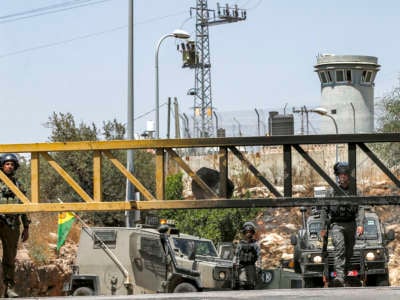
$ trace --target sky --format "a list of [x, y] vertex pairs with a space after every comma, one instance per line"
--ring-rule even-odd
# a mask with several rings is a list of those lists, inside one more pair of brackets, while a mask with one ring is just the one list
[[[48, 142], [51, 130], [44, 125], [53, 113], [71, 113], [77, 122], [94, 123], [100, 128], [104, 121], [116, 119], [120, 122], [127, 124], [128, 87], [128, 0], [0, 0], [0, 79], [1, 127], [0, 144]], [[316, 56], [321, 53], [377, 56], [381, 69], [375, 80], [375, 97], [382, 97], [398, 85], [400, 66], [399, 54], [400, 44], [397, 34], [400, 11], [400, 2], [395, 0], [374, 1], [370, 0], [301, 1], [283, 0], [240, 0], [221, 2], [247, 9], [247, 19], [241, 22], [210, 27], [211, 78], [213, 106], [218, 113], [237, 112], [239, 118], [242, 111], [258, 109], [263, 111], [290, 109], [301, 106], [318, 107], [320, 99], [320, 84], [313, 67], [316, 63]], [[139, 134], [146, 130], [146, 121], [154, 121], [155, 93], [155, 53], [157, 42], [162, 36], [180, 28], [195, 36], [195, 17], [190, 18], [190, 7], [196, 7], [196, 0], [134, 0], [134, 130]], [[168, 97], [177, 97], [180, 111], [192, 116], [193, 98], [186, 93], [194, 85], [194, 71], [182, 68], [180, 53], [176, 49], [177, 42], [173, 37], [162, 41], [159, 52], [160, 104], [165, 103]], [[160, 108], [160, 136], [165, 137], [166, 105]], [[217, 1], [208, 1], [208, 9], [217, 9]], [[57, 11], [43, 10], [48, 6], [57, 7]]]

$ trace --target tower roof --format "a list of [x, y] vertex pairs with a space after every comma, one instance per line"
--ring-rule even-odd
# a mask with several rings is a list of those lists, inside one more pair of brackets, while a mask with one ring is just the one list
[[367, 65], [374, 68], [378, 69], [381, 67], [378, 63], [378, 58], [373, 56], [353, 55], [343, 55], [325, 54], [321, 54], [317, 56], [317, 64], [313, 67], [317, 68], [322, 67], [326, 67], [329, 65], [363, 65], [363, 66]]

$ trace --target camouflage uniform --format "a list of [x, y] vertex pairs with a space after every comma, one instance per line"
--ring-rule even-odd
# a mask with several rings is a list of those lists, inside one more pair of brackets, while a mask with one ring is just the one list
[[[323, 228], [329, 228], [329, 232], [331, 233], [332, 241], [335, 250], [334, 253], [334, 266], [336, 273], [336, 277], [340, 282], [344, 282], [348, 270], [350, 259], [353, 254], [353, 250], [355, 242], [356, 228], [358, 226], [363, 226], [365, 215], [365, 211], [362, 206], [354, 205], [338, 205], [336, 206], [324, 206], [321, 210], [321, 223], [323, 224]], [[332, 189], [328, 196], [338, 196]], [[345, 192], [347, 190], [342, 188]]]
[[255, 264], [260, 258], [260, 249], [258, 244], [256, 240], [253, 239], [249, 240], [241, 240], [236, 249], [234, 257], [233, 262], [236, 267], [236, 281], [233, 288], [240, 289], [238, 288], [249, 289], [254, 289], [257, 281], [257, 270]]
[[[15, 263], [15, 259], [17, 252], [17, 248], [20, 235], [20, 225], [22, 220], [23, 228], [28, 228], [30, 222], [26, 214], [14, 214], [10, 215], [0, 214], [0, 237], [3, 249], [3, 255], [2, 262], [4, 283], [8, 286], [14, 286]], [[17, 204], [21, 202], [7, 186], [0, 180], [0, 204]], [[18, 188], [22, 190], [18, 181], [13, 177], [9, 177]]]

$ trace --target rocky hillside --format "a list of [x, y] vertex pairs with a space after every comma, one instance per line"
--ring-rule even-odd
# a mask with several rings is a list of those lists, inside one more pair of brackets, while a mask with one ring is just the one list
[[[28, 242], [20, 246], [17, 258], [17, 290], [20, 295], [33, 297], [42, 296], [55, 296], [62, 295], [63, 282], [67, 282], [71, 274], [71, 266], [76, 258], [77, 242], [80, 232], [79, 225], [75, 226], [71, 232], [65, 246], [62, 247], [60, 253], [56, 253], [55, 249], [57, 224], [57, 216], [48, 214], [32, 216], [31, 236]], [[259, 218], [265, 222], [259, 226], [258, 236], [262, 248], [263, 258], [263, 267], [269, 268], [278, 266], [282, 258], [290, 257], [293, 251], [290, 241], [290, 235], [296, 232], [301, 225], [301, 215], [298, 208], [289, 209], [268, 209], [260, 212]], [[389, 264], [391, 285], [400, 286], [400, 207], [392, 206], [385, 206], [375, 208], [388, 229], [394, 229], [397, 238], [388, 245], [390, 260]], [[364, 189], [364, 193], [368, 195], [389, 195], [398, 194], [397, 190], [385, 182], [381, 182]], [[311, 193], [307, 187], [296, 187], [297, 196], [306, 196]], [[256, 188], [251, 190], [254, 196], [267, 196], [268, 192], [261, 188]]]

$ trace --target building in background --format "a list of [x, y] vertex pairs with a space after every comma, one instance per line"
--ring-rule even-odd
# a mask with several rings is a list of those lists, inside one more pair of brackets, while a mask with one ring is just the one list
[[[321, 84], [321, 107], [325, 109], [335, 120], [337, 124], [337, 129], [339, 134], [354, 133], [370, 133], [374, 132], [374, 81], [380, 66], [376, 57], [369, 56], [337, 55], [325, 54], [317, 56], [317, 63], [314, 67], [319, 77]], [[336, 134], [335, 125], [330, 118], [321, 118], [320, 125], [320, 130], [321, 134]]]
[[294, 119], [293, 114], [280, 114], [276, 111], [270, 111], [269, 114], [268, 124], [269, 132], [268, 132], [270, 136], [281, 135], [294, 135]]

